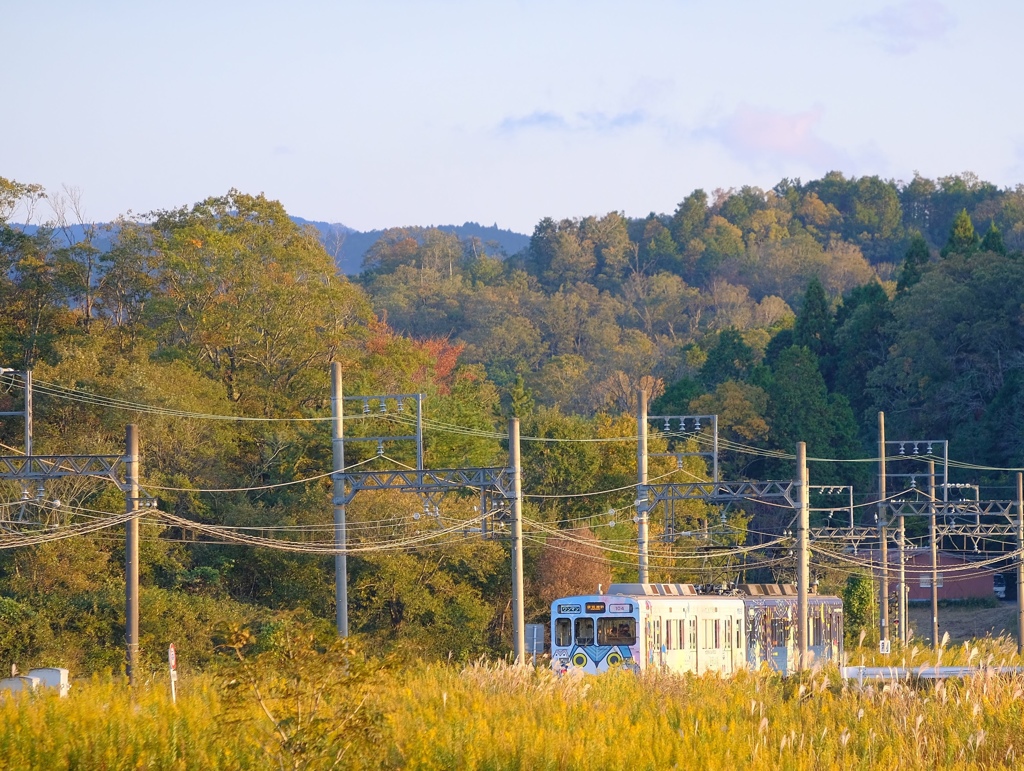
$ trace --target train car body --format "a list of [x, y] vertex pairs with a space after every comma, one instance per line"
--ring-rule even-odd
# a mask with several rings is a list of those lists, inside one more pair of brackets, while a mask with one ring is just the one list
[[[551, 604], [551, 646], [552, 666], [561, 671], [575, 670], [594, 674], [622, 666], [638, 672], [647, 669], [675, 672], [731, 674], [744, 667], [757, 668], [764, 664], [785, 674], [795, 672], [797, 597], [791, 587], [775, 585], [744, 585], [728, 594], [701, 594], [690, 584], [611, 584], [607, 593], [562, 598]], [[842, 653], [842, 602], [836, 597], [812, 595], [808, 599], [809, 648], [815, 660], [838, 660]]]

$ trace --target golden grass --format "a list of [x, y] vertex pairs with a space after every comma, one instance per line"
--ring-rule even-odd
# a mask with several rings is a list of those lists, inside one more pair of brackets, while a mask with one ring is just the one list
[[[464, 668], [428, 663], [386, 673], [373, 693], [374, 704], [387, 718], [382, 741], [345, 763], [416, 769], [734, 769], [1018, 768], [1024, 760], [1024, 676], [978, 676], [938, 683], [843, 683], [833, 667], [786, 680], [768, 672], [747, 672], [731, 678], [615, 673], [599, 677], [556, 677], [548, 671], [483, 662]], [[97, 678], [75, 684], [69, 699], [32, 694], [0, 701], [0, 768], [159, 769], [221, 769], [278, 767], [260, 746], [268, 725], [255, 700], [249, 709], [234, 707], [228, 724], [219, 679], [200, 676], [182, 682], [177, 706], [171, 705], [166, 682], [139, 686], [132, 697], [122, 681]], [[1020, 664], [1010, 640], [996, 639], [943, 651], [940, 664]], [[911, 649], [886, 658], [863, 651], [865, 665], [936, 664], [931, 651]], [[326, 767], [325, 756], [288, 757], [288, 767]]]

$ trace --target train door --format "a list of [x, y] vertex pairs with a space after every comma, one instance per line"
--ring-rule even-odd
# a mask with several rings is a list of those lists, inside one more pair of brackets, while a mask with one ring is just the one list
[[698, 675], [714, 669], [714, 619], [707, 615], [707, 609], [703, 609], [698, 621], [698, 665], [697, 669]]
[[650, 613], [650, 603], [648, 602], [646, 611], [643, 616], [643, 649], [641, 652], [643, 659], [643, 668], [654, 667], [654, 632], [653, 628], [654, 620]]
[[734, 635], [735, 647], [733, 653], [734, 671], [738, 670], [746, 666], [746, 657], [744, 647], [744, 641], [746, 638], [744, 627], [744, 623], [745, 617], [744, 608], [741, 603], [738, 608], [734, 611]]
[[666, 651], [663, 639], [663, 619], [659, 616], [655, 621], [655, 626], [654, 628], [655, 636], [656, 658], [660, 669], [664, 670], [666, 663]]
[[764, 660], [765, 641], [764, 622], [764, 613], [763, 608], [748, 606], [746, 613], [747, 653], [747, 665], [756, 670]]
[[792, 605], [780, 603], [771, 607], [770, 643], [771, 649], [771, 667], [784, 674], [788, 674], [793, 660], [793, 642]]

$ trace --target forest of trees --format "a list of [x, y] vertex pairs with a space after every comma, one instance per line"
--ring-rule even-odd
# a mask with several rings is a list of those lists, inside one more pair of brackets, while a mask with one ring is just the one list
[[[543, 618], [544, 604], [576, 580], [583, 587], [629, 574], [629, 555], [599, 547], [636, 536], [629, 508], [636, 444], [571, 440], [634, 436], [636, 392], [647, 389], [654, 414], [719, 414], [721, 436], [745, 445], [789, 452], [803, 440], [812, 456], [839, 459], [874, 456], [875, 413], [885, 410], [890, 435], [947, 438], [953, 458], [995, 468], [1024, 465], [1024, 186], [1002, 190], [969, 174], [900, 183], [833, 172], [818, 180], [686, 195], [674, 212], [632, 219], [618, 213], [537, 224], [526, 250], [509, 256], [493, 245], [426, 228], [388, 229], [366, 255], [360, 275], [344, 277], [313, 230], [298, 226], [276, 201], [235, 191], [188, 206], [95, 226], [80, 221], [78, 195], [0, 178], [0, 366], [34, 371], [36, 453], [118, 453], [126, 422], [140, 424], [144, 481], [164, 510], [194, 520], [329, 540], [330, 479], [276, 486], [329, 472], [331, 451], [329, 416], [329, 362], [343, 363], [346, 394], [425, 393], [429, 418], [464, 430], [427, 432], [427, 466], [499, 465], [507, 453], [498, 436], [511, 414], [523, 421], [523, 443], [524, 489], [536, 497], [619, 489], [604, 496], [528, 500], [527, 517], [574, 534], [565, 544], [553, 536], [531, 540], [527, 558], [531, 617]], [[220, 623], [249, 624], [267, 645], [290, 615], [329, 623], [334, 611], [331, 558], [195, 541], [183, 530], [149, 522], [143, 526], [142, 651], [154, 661], [173, 635], [185, 659], [201, 664], [213, 657]], [[505, 542], [465, 536], [419, 551], [375, 551], [350, 558], [353, 628], [397, 655], [465, 657], [508, 650], [509, 569]], [[123, 546], [117, 530], [0, 552], [0, 664], [57, 659], [81, 672], [122, 666]], [[124, 500], [109, 486], [78, 481], [45, 492], [66, 502], [59, 510], [35, 499], [26, 508], [17, 485], [0, 486], [0, 525], [24, 514], [57, 528], [79, 516], [123, 510]], [[370, 545], [436, 526], [415, 497], [369, 493], [352, 502], [353, 539]], [[723, 464], [729, 478], [791, 478], [791, 462], [762, 455], [732, 455]], [[816, 483], [851, 483], [867, 497], [873, 484], [866, 464], [815, 463]], [[449, 497], [442, 515], [455, 520], [472, 518], [472, 499]], [[5, 453], [21, 448], [20, 420], [0, 423]], [[7, 377], [0, 410], [17, 409], [21, 394]], [[673, 568], [670, 543], [663, 548], [665, 577], [702, 579]], [[719, 515], [692, 504], [682, 514], [704, 525]], [[733, 512], [735, 539], [757, 512]], [[997, 470], [971, 472], [998, 483]], [[261, 418], [242, 422], [197, 415]], [[707, 473], [694, 457], [691, 474]]]

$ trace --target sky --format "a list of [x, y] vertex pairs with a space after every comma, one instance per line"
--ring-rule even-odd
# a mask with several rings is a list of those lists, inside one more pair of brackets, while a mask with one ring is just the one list
[[580, 217], [617, 210], [631, 216], [671, 212], [689, 192], [753, 185], [768, 189], [784, 178], [814, 179], [830, 170], [909, 181], [916, 172], [930, 178], [969, 170], [1004, 188], [1024, 182], [1024, 108], [1016, 77], [1024, 3], [999, 0], [832, 1], [592, 0], [367, 1], [75, 0], [0, 1], [7, 75], [0, 125], [0, 177], [42, 185], [52, 194], [75, 189], [87, 221], [184, 206], [235, 189], [279, 200], [292, 215], [368, 230], [393, 226], [482, 223], [530, 233], [541, 217]]

